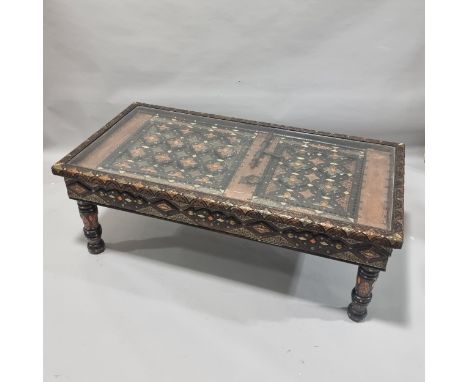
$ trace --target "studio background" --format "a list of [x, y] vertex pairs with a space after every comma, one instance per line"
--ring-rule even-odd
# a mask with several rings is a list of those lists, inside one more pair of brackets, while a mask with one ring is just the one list
[[[44, 161], [45, 381], [91, 381], [227, 381], [355, 380], [378, 375], [380, 381], [423, 381], [424, 359], [424, 69], [424, 2], [419, 0], [239, 1], [64, 1], [46, 0], [44, 6]], [[77, 208], [67, 197], [62, 179], [50, 175], [50, 166], [135, 100], [144, 102], [313, 129], [407, 143], [406, 194], [406, 240], [403, 250], [396, 250], [377, 283], [367, 322], [358, 325], [348, 320], [344, 308], [349, 302], [357, 267], [158, 220], [101, 208], [99, 213], [108, 250], [101, 256], [87, 255]]]

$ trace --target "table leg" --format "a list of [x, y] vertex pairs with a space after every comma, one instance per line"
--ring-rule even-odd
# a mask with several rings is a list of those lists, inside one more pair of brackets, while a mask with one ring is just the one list
[[87, 245], [89, 253], [93, 254], [97, 254], [102, 253], [105, 249], [105, 244], [101, 237], [102, 231], [101, 226], [98, 221], [98, 212], [97, 205], [93, 203], [85, 201], [77, 201], [80, 215], [84, 225], [83, 231], [88, 241]]
[[353, 321], [358, 322], [364, 320], [367, 315], [367, 307], [372, 298], [372, 292], [373, 286], [378, 277], [379, 271], [373, 268], [363, 266], [359, 266], [357, 276], [356, 285], [352, 291], [352, 301], [347, 308], [348, 315]]

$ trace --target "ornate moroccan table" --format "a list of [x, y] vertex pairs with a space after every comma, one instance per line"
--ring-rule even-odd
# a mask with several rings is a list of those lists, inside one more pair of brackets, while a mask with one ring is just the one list
[[401, 248], [403, 240], [404, 145], [400, 144], [320, 132], [139, 103], [134, 103], [52, 167], [53, 173], [64, 177], [69, 198], [77, 200], [90, 254], [102, 253], [105, 247], [97, 214], [97, 205], [109, 207], [204, 228], [353, 264], [360, 266], [347, 315], [353, 320], [360, 321], [365, 318], [374, 283], [380, 271], [384, 270], [393, 248]]

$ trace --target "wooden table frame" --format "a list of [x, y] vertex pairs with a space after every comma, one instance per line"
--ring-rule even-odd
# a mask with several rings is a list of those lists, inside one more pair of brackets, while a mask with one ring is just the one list
[[[368, 305], [372, 297], [372, 289], [380, 271], [384, 271], [393, 248], [401, 248], [403, 242], [404, 202], [404, 144], [328, 133], [260, 122], [139, 103], [134, 103], [63, 158], [52, 166], [52, 173], [64, 177], [69, 197], [77, 201], [80, 215], [84, 225], [84, 233], [88, 240], [88, 249], [91, 254], [104, 252], [105, 244], [101, 237], [102, 230], [98, 220], [97, 205], [145, 215], [199, 227], [278, 246], [358, 265], [357, 281], [352, 293], [352, 301], [348, 308], [348, 316], [356, 322], [366, 318]], [[270, 208], [266, 210], [252, 202], [246, 202], [175, 187], [85, 168], [70, 164], [71, 159], [100, 137], [129, 113], [139, 106], [266, 127], [371, 143], [394, 147], [395, 157], [391, 229], [384, 230], [317, 216], [309, 216]], [[317, 242], [317, 250], [311, 251], [303, 242]]]

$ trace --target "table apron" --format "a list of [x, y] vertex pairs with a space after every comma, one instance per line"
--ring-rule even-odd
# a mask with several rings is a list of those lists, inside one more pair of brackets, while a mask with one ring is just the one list
[[193, 206], [189, 204], [184, 205], [171, 201], [163, 199], [148, 200], [142, 197], [117, 190], [92, 190], [76, 182], [70, 182], [66, 182], [68, 194], [71, 199], [91, 202], [106, 207], [153, 217], [223, 233], [301, 252], [311, 254], [344, 262], [371, 267], [380, 270], [385, 270], [388, 259], [392, 252], [391, 248], [378, 247], [368, 242], [362, 243], [355, 240], [332, 237], [326, 233], [307, 231], [279, 223], [275, 224], [246, 216], [229, 213], [228, 211], [212, 210], [206, 207]]

